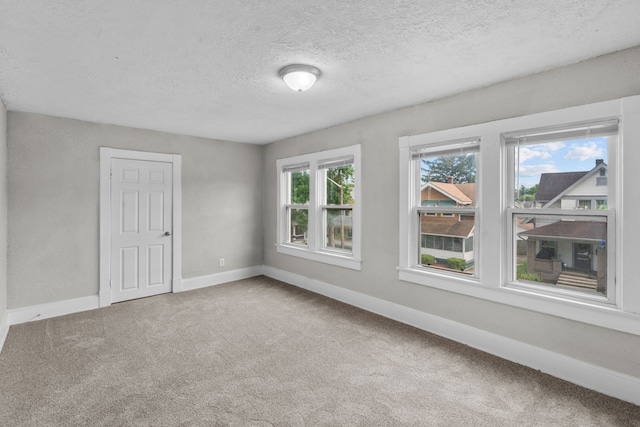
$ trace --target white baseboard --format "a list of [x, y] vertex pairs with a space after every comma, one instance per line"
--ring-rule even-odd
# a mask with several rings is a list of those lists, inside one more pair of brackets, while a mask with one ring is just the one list
[[615, 371], [594, 365], [518, 341], [397, 304], [268, 266], [263, 266], [264, 275], [360, 308], [450, 339], [513, 362], [524, 365], [589, 389], [635, 404], [640, 406], [640, 378], [634, 377]]
[[181, 291], [185, 291], [203, 288], [204, 287], [212, 286], [234, 281], [262, 275], [263, 267], [261, 264], [260, 266], [256, 266], [233, 270], [202, 276], [192, 278], [182, 279], [181, 284]]
[[[2, 334], [6, 336], [9, 326], [84, 311], [99, 308], [99, 295], [80, 298], [8, 310], [5, 320], [0, 325], [0, 339], [3, 339]], [[181, 279], [178, 288], [182, 291], [196, 289], [261, 275], [263, 265], [234, 270], [215, 274], [186, 279]]]
[[0, 318], [0, 352], [1, 352], [4, 344], [7, 337], [10, 325], [9, 324], [8, 313], [5, 313], [5, 314], [1, 320]]
[[70, 314], [99, 308], [99, 300], [98, 295], [90, 296], [44, 304], [31, 306], [15, 309], [8, 310], [9, 325], [13, 325]]

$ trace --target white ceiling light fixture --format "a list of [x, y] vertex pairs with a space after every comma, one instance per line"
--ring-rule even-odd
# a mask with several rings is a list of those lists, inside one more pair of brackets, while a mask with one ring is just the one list
[[280, 70], [279, 75], [287, 85], [291, 89], [299, 92], [309, 90], [315, 83], [320, 75], [320, 70], [317, 68], [309, 65], [297, 64], [293, 64], [284, 67]]

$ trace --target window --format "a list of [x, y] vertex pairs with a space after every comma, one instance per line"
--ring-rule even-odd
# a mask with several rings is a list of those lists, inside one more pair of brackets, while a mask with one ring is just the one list
[[591, 209], [591, 200], [578, 200], [578, 208], [581, 209]]
[[360, 269], [360, 249], [359, 245], [360, 233], [360, 145], [277, 160], [279, 197], [278, 234], [278, 252], [354, 269]]
[[[596, 210], [596, 200], [605, 201], [615, 190], [611, 184], [604, 186], [598, 182], [601, 171], [606, 170], [609, 151], [617, 144], [618, 119], [608, 119], [533, 130], [511, 132], [503, 135], [513, 182], [509, 188], [516, 188], [508, 215], [513, 223], [512, 244], [511, 254], [515, 267], [512, 271], [510, 283], [515, 286], [523, 285], [540, 289], [551, 293], [560, 292], [565, 297], [579, 299], [587, 295], [610, 302], [614, 301], [614, 260], [607, 243], [613, 241], [609, 231], [614, 213], [612, 203], [607, 203], [607, 209]], [[520, 194], [535, 186], [535, 207], [522, 206]], [[591, 211], [585, 215], [576, 215], [576, 209]]]
[[411, 201], [416, 242], [421, 242], [411, 254], [415, 267], [424, 269], [428, 273], [476, 277], [473, 237], [475, 232], [475, 214], [477, 195], [477, 172], [476, 168], [479, 142], [478, 138], [461, 141], [440, 142], [416, 147], [411, 150], [412, 170], [415, 191]]
[[326, 249], [335, 250], [347, 253], [352, 253], [353, 247], [352, 234], [353, 226], [352, 221], [353, 217], [352, 213], [355, 202], [353, 191], [355, 183], [354, 176], [354, 159], [352, 155], [346, 158], [323, 163], [318, 166], [320, 180], [325, 184], [320, 190], [322, 204], [324, 232], [324, 241], [322, 247]]
[[557, 250], [557, 241], [544, 240], [540, 240], [539, 251], [536, 257], [542, 259], [552, 259], [556, 258]]
[[[640, 205], [636, 183], [640, 151], [640, 96], [627, 98], [399, 138], [400, 191], [399, 196], [399, 255], [398, 276], [400, 280], [635, 334], [640, 332], [640, 283], [637, 279], [636, 236], [640, 235], [640, 221], [635, 221]], [[447, 188], [431, 183], [428, 197], [421, 197], [427, 174], [425, 162], [435, 171], [445, 159], [452, 161], [455, 156], [474, 153], [475, 165], [475, 203], [462, 204], [464, 190], [455, 197], [444, 197]], [[437, 251], [471, 251], [473, 255], [456, 272]], [[472, 225], [473, 232], [467, 236], [441, 231], [436, 222], [454, 220], [462, 227]], [[456, 185], [460, 178], [451, 174], [452, 184], [442, 177], [432, 181]], [[444, 206], [440, 200], [455, 200], [453, 206]]]
[[287, 197], [285, 205], [287, 225], [287, 243], [305, 246], [307, 245], [308, 219], [309, 203], [309, 163], [295, 165], [291, 165], [284, 168], [282, 173], [286, 175], [285, 179], [287, 186]]

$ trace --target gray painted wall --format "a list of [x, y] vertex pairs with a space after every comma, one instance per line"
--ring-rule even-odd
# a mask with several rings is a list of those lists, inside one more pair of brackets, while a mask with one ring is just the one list
[[[583, 62], [420, 105], [367, 118], [271, 144], [266, 147], [264, 158], [264, 259], [266, 265], [339, 286], [419, 310], [633, 376], [640, 377], [640, 366], [637, 357], [640, 351], [640, 337], [483, 300], [400, 281], [396, 269], [399, 257], [398, 222], [399, 159], [398, 137], [423, 133], [640, 94], [640, 46]], [[354, 271], [276, 253], [276, 159], [358, 143], [362, 145], [362, 196], [363, 206], [362, 251], [362, 272]]]
[[0, 325], [4, 319], [7, 311], [7, 111], [2, 101], [0, 99]]
[[[8, 241], [8, 305], [10, 309], [98, 294], [99, 250], [99, 147], [182, 154], [183, 279], [262, 264], [262, 146], [226, 142], [10, 111], [8, 115], [8, 207], [9, 226]], [[219, 257], [225, 257], [226, 267], [218, 267]]]

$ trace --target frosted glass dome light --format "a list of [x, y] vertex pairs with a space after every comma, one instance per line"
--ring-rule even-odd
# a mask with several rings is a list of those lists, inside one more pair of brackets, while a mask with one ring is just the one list
[[315, 83], [320, 75], [320, 70], [312, 66], [299, 64], [293, 64], [284, 67], [280, 70], [279, 75], [287, 85], [287, 86], [296, 91], [305, 91], [311, 88]]

